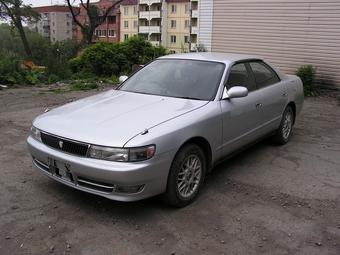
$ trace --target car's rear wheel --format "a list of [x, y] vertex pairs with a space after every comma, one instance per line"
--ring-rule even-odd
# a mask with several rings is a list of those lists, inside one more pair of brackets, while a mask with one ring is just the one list
[[196, 199], [199, 192], [203, 184], [205, 175], [205, 159], [204, 154], [201, 148], [194, 144], [187, 144], [181, 147], [175, 156], [170, 168], [166, 189], [165, 193], [160, 196], [163, 201], [173, 206], [179, 207], [183, 207], [188, 205]]
[[280, 125], [274, 137], [275, 142], [280, 145], [283, 145], [287, 143], [288, 142], [291, 135], [293, 125], [294, 121], [294, 115], [291, 107], [289, 106], [287, 106], [283, 114]]

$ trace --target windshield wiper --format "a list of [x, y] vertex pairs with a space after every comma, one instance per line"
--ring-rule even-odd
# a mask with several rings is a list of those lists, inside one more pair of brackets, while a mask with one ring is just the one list
[[183, 96], [181, 97], [176, 97], [179, 98], [184, 99], [197, 100], [201, 100], [203, 99], [193, 97]]

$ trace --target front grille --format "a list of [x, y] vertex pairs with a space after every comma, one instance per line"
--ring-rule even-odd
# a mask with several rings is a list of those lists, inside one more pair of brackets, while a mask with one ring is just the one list
[[42, 142], [46, 145], [55, 149], [61, 151], [71, 154], [75, 154], [74, 155], [86, 157], [88, 148], [89, 148], [89, 144], [86, 144], [69, 140], [64, 138], [58, 137], [50, 134], [44, 133], [42, 131], [41, 136]]

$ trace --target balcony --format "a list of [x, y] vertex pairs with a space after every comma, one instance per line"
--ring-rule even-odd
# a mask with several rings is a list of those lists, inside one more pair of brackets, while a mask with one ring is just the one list
[[148, 41], [154, 46], [160, 46], [161, 44], [161, 42], [159, 41]]
[[198, 18], [198, 10], [192, 10], [191, 13], [191, 18]]
[[155, 3], [160, 3], [163, 1], [161, 0], [140, 0], [139, 3], [140, 4], [146, 4], [150, 6], [151, 5]]
[[41, 20], [44, 21], [50, 21], [50, 17], [48, 16], [43, 16]]
[[44, 31], [42, 34], [43, 37], [50, 37], [50, 32], [48, 31]]
[[191, 28], [191, 34], [198, 34], [198, 27], [196, 26], [194, 27], [193, 25]]
[[161, 18], [161, 12], [159, 11], [147, 11], [143, 12], [139, 12], [139, 18], [141, 19], [145, 19], [150, 20], [156, 18]]
[[160, 27], [158, 26], [139, 26], [139, 33], [145, 34], [149, 34], [150, 35], [156, 33], [160, 33]]

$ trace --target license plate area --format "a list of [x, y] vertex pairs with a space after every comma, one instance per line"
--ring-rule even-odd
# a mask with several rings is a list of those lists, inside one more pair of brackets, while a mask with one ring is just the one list
[[70, 165], [63, 162], [58, 161], [50, 158], [49, 161], [49, 165], [51, 173], [56, 176], [66, 180], [74, 182], [73, 181], [73, 179], [72, 174], [70, 169]]

